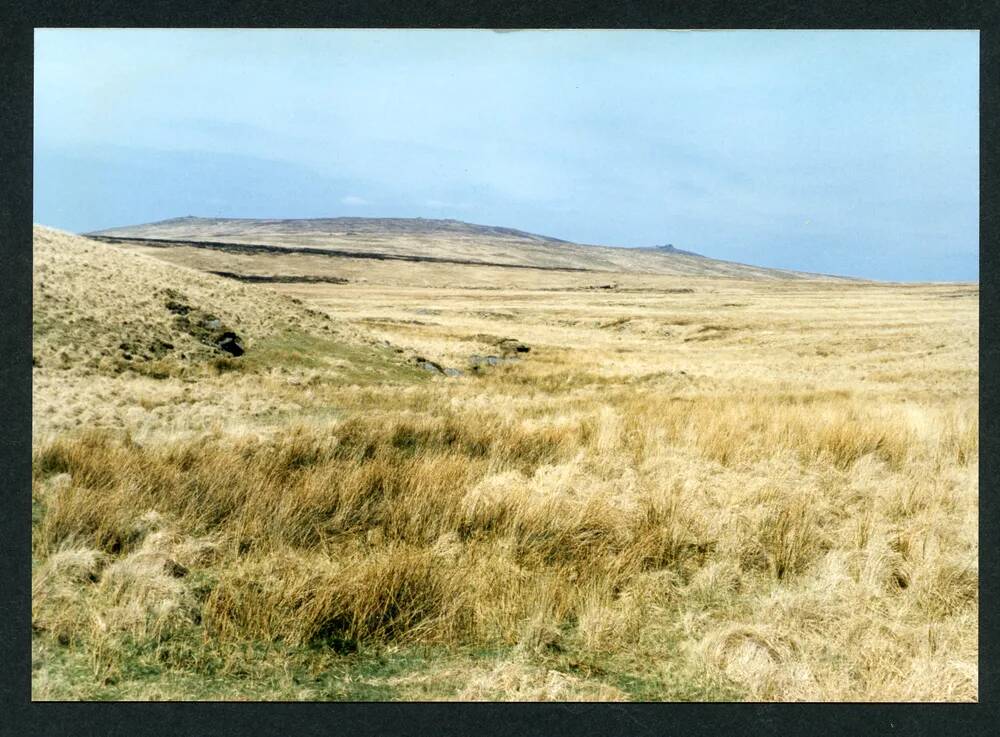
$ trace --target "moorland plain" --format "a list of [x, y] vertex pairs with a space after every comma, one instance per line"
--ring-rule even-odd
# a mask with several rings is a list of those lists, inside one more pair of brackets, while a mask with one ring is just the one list
[[[859, 281], [513, 268], [115, 245], [36, 227], [33, 461], [33, 694], [36, 699], [189, 699], [976, 700], [978, 677], [978, 284], [885, 284]], [[235, 358], [205, 342], [193, 314], [238, 333], [247, 351]], [[348, 282], [251, 284], [207, 274], [211, 272], [339, 276]]]

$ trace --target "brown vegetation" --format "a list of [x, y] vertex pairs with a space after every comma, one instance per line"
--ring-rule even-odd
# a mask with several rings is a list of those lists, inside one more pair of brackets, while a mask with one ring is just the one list
[[[758, 287], [749, 282], [701, 281], [678, 293], [675, 279], [648, 290], [507, 291], [481, 302], [481, 292], [448, 288], [306, 285], [279, 288], [313, 305], [297, 304], [267, 288], [233, 284], [90, 243], [78, 258], [161, 275], [217, 313], [236, 303], [249, 351], [219, 373], [208, 356], [170, 354], [162, 378], [86, 360], [52, 361], [54, 334], [71, 346], [81, 327], [39, 299], [37, 280], [45, 278], [60, 300], [71, 293], [85, 315], [103, 305], [107, 333], [128, 299], [89, 294], [64, 271], [58, 281], [36, 272], [36, 320], [53, 325], [35, 339], [44, 358], [35, 371], [33, 601], [35, 698], [274, 698], [975, 700], [977, 696], [978, 430], [976, 288], [951, 285], [963, 298], [938, 300], [939, 287], [809, 284]], [[519, 361], [457, 378], [433, 378], [354, 338], [362, 333], [453, 366], [498, 335], [513, 335], [532, 347]], [[36, 239], [36, 263], [51, 265], [83, 245], [65, 236]], [[419, 323], [405, 321], [416, 309], [432, 313]]]

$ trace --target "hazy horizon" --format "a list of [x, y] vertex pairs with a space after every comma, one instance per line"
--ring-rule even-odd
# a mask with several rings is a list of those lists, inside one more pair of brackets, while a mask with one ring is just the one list
[[185, 216], [266, 218], [421, 217], [507, 227], [581, 243], [621, 246], [672, 245], [712, 257], [764, 266], [892, 280], [978, 280], [978, 34], [974, 32], [768, 32], [575, 31], [498, 33], [483, 31], [81, 30], [36, 30], [35, 109], [35, 222], [79, 232]]

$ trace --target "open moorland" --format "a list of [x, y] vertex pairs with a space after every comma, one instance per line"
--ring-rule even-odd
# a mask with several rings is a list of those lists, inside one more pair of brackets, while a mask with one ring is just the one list
[[[479, 250], [474, 232], [434, 251], [438, 261], [370, 257], [429, 253], [390, 228], [369, 232], [357, 223], [351, 243], [250, 230], [132, 229], [104, 234], [133, 240], [104, 242], [36, 226], [34, 241], [32, 683], [34, 699], [529, 700], [977, 700], [978, 670], [978, 284], [882, 284], [752, 269], [665, 249], [587, 259], [580, 247], [507, 231]], [[294, 244], [353, 252], [365, 238], [377, 243], [359, 257], [296, 251]], [[276, 245], [288, 253], [201, 247], [181, 242]], [[521, 239], [525, 248], [505, 257], [504, 238]]]
[[240, 255], [254, 257], [242, 262], [259, 261], [250, 268], [251, 273], [281, 265], [292, 266], [295, 272], [311, 269], [325, 271], [351, 265], [359, 256], [365, 267], [381, 260], [398, 270], [400, 261], [419, 264], [505, 265], [504, 274], [529, 267], [537, 271], [593, 271], [682, 275], [705, 275], [792, 279], [811, 276], [794, 272], [763, 268], [713, 259], [667, 245], [650, 247], [620, 248], [578, 244], [507, 228], [469, 224], [462, 221], [394, 218], [350, 218], [275, 220], [182, 217], [148, 224], [108, 229], [89, 234], [96, 238], [147, 248], [165, 248], [195, 258], [213, 258], [206, 252], [222, 255], [223, 262]]

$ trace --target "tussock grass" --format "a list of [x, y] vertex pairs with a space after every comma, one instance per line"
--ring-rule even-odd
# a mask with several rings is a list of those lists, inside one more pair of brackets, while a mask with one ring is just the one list
[[[328, 647], [339, 653], [395, 644], [512, 647], [532, 661], [572, 648], [606, 658], [649, 641], [651, 627], [701, 606], [729, 617], [754, 617], [751, 602], [776, 584], [795, 591], [824, 575], [832, 551], [847, 551], [847, 582], [906, 622], [947, 622], [975, 611], [977, 580], [974, 558], [963, 552], [942, 553], [940, 539], [924, 522], [943, 505], [954, 507], [956, 498], [933, 493], [934, 482], [912, 476], [879, 504], [860, 503], [850, 481], [868, 474], [894, 474], [898, 458], [922, 465], [961, 461], [949, 441], [900, 431], [892, 456], [831, 443], [836, 420], [863, 422], [860, 408], [844, 409], [805, 437], [798, 435], [801, 406], [777, 401], [745, 435], [718, 436], [716, 426], [697, 424], [720, 400], [711, 396], [700, 403], [668, 403], [655, 424], [650, 405], [600, 410], [575, 422], [538, 426], [486, 412], [352, 417], [336, 424], [294, 426], [271, 436], [225, 434], [145, 446], [120, 433], [92, 431], [57, 437], [36, 448], [33, 461], [45, 513], [36, 529], [35, 547], [47, 561], [36, 574], [35, 627], [95, 643], [112, 631], [157, 641], [193, 623], [218, 642], [265, 642]], [[691, 622], [702, 638], [690, 656], [711, 677], [749, 685], [750, 698], [813, 698], [825, 693], [804, 665], [796, 631], [725, 619], [717, 624], [703, 618]], [[700, 458], [707, 469], [766, 463], [763, 437], [773, 440], [772, 452], [801, 465], [797, 483], [772, 482], [718, 496], [705, 484], [676, 476], [676, 466], [661, 467], [644, 432]], [[162, 527], [201, 537], [219, 561], [205, 590], [197, 596], [171, 566], [204, 565], [176, 560], [185, 538]], [[561, 675], [497, 687], [507, 699], [560, 694]], [[881, 439], [901, 421], [880, 410], [864, 422]], [[844, 620], [803, 613], [817, 639]], [[804, 606], [817, 613], [843, 592], [833, 587]], [[589, 684], [579, 692], [595, 699], [611, 694]], [[898, 661], [868, 664], [887, 677]], [[493, 697], [470, 685], [456, 697]], [[75, 593], [87, 580], [94, 594], [81, 600]], [[947, 426], [948, 437], [969, 437], [968, 431]], [[62, 623], [46, 620], [61, 611]]]
[[[491, 292], [497, 309], [482, 311], [481, 294], [447, 288], [338, 285], [336, 291], [302, 293], [338, 318], [332, 322], [264, 288], [218, 283], [192, 272], [186, 296], [255, 335], [248, 354], [190, 371], [185, 359], [163, 378], [104, 365], [88, 346], [114, 346], [122, 303], [156, 323], [161, 307], [150, 295], [177, 275], [169, 266], [129, 262], [143, 290], [120, 285], [124, 253], [55, 251], [66, 242], [50, 235], [36, 276], [46, 289], [36, 305], [35, 419], [32, 464], [33, 692], [36, 698], [172, 698], [968, 700], [977, 699], [978, 567], [978, 417], [974, 299], [927, 300], [937, 287], [799, 285], [705, 282], [681, 297], [653, 282], [608, 296], [593, 290]], [[374, 336], [457, 367], [471, 350], [461, 335], [508, 334], [533, 346], [523, 361], [474, 376], [430, 378], [350, 339], [346, 321], [385, 314]], [[88, 294], [72, 274], [91, 260], [117, 286], [114, 299]], [[741, 304], [738, 331], [717, 311], [728, 302]], [[437, 325], [405, 323], [430, 301]], [[596, 327], [628, 316], [621, 331]]]

